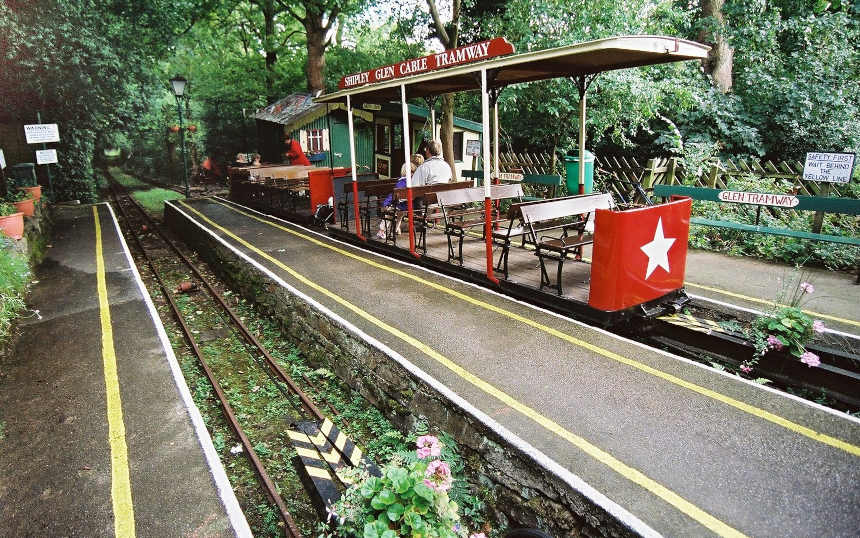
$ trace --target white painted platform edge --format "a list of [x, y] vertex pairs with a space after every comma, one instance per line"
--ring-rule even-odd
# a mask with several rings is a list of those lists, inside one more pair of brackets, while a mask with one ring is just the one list
[[552, 474], [558, 477], [574, 489], [615, 518], [622, 524], [643, 537], [657, 537], [662, 536], [637, 517], [601, 493], [578, 476], [571, 472], [474, 406], [465, 399], [383, 343], [374, 338], [312, 298], [290, 285], [273, 272], [243, 252], [170, 202], [166, 200], [165, 204], [169, 205], [186, 218], [226, 247], [324, 315], [342, 326], [369, 344], [387, 355], [424, 382], [513, 446], [530, 457], [539, 465]]
[[238, 538], [252, 538], [253, 535], [227, 476], [219, 456], [215, 450], [211, 437], [203, 421], [202, 415], [194, 402], [159, 315], [143, 282], [124, 237], [115, 214], [110, 204], [103, 202], [109, 210], [118, 236], [123, 248], [131, 270], [155, 327], [165, 353], [176, 387], [187, 410], [214, 481], [220, 498], [234, 532]]
[[[254, 209], [214, 195], [214, 198], [229, 204], [237, 206], [266, 218], [279, 221], [283, 223], [319, 237], [400, 265], [420, 270], [438, 277], [442, 278], [492, 294], [498, 297], [525, 307], [598, 332], [609, 337], [690, 365], [770, 393], [805, 405], [846, 420], [860, 424], [860, 417], [855, 417], [849, 414], [800, 397], [712, 367], [630, 339], [600, 328], [509, 296], [478, 284], [461, 280], [449, 275], [443, 274], [421, 265], [409, 263], [332, 237], [317, 231], [277, 217], [263, 213]], [[725, 303], [730, 306], [741, 309], [745, 308]]]

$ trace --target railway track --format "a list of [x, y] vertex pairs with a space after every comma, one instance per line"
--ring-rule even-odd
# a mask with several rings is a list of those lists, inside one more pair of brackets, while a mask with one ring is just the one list
[[[322, 492], [332, 497], [349, 484], [338, 477], [337, 471], [353, 457], [352, 466], [359, 462], [372, 466], [350, 442], [347, 447], [351, 453], [343, 454], [343, 462], [333, 462], [316, 453], [323, 454], [335, 441], [316, 448], [313, 443], [301, 444], [323, 428], [327, 434], [339, 435], [338, 431], [311, 396], [297, 383], [243, 320], [243, 315], [235, 310], [219, 288], [177, 243], [170, 239], [157, 222], [129, 194], [125, 189], [114, 182], [110, 186], [115, 206], [121, 215], [127, 237], [131, 238], [137, 251], [139, 265], [147, 267], [177, 323], [183, 338], [209, 383], [226, 422], [238, 442], [268, 500], [277, 511], [280, 527], [286, 536], [297, 538], [303, 536], [300, 525], [312, 532], [315, 516], [324, 510]], [[240, 383], [226, 375], [223, 367], [213, 366], [207, 352], [212, 347], [202, 342], [200, 336], [207, 331], [194, 329], [194, 324], [204, 313], [204, 309], [220, 310], [218, 314], [242, 341], [241, 348], [246, 356], [243, 362], [236, 362], [234, 368], [240, 372], [245, 368], [256, 368], [274, 390], [259, 390], [259, 385], [248, 382], [243, 393], [238, 393]], [[272, 429], [273, 425], [252, 425], [258, 434], [249, 433], [242, 425], [244, 413], [231, 404], [231, 400], [241, 403], [252, 398], [260, 398], [260, 393], [272, 396], [266, 405], [286, 409], [277, 434], [267, 436], [268, 444], [261, 445], [259, 432]], [[282, 476], [289, 467], [285, 459], [293, 460], [296, 468], [287, 481], [292, 487], [300, 484], [307, 490], [303, 500], [298, 499], [296, 487], [283, 488], [281, 482], [271, 476], [260, 454], [261, 450], [268, 454], [289, 454], [289, 458], [277, 458], [271, 462]], [[208, 306], [199, 292], [189, 302], [197, 316], [185, 313], [177, 300], [190, 297], [182, 289], [204, 289], [209, 299]], [[317, 464], [317, 460], [326, 461], [334, 472], [328, 481], [309, 475], [307, 469]], [[186, 267], [192, 277], [191, 283], [173, 285], [183, 279], [176, 266]], [[287, 497], [300, 513], [295, 519], [281, 493], [284, 488], [289, 493]], [[338, 412], [331, 402], [320, 401], [335, 417]], [[303, 374], [304, 385], [313, 387], [313, 381]], [[240, 452], [234, 446], [230, 453]], [[269, 446], [280, 439], [280, 444]]]

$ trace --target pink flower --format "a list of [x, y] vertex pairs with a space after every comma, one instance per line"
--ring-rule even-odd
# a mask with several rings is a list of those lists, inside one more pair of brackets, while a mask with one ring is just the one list
[[435, 460], [428, 465], [425, 474], [424, 484], [435, 491], [442, 492], [446, 491], [451, 487], [452, 479], [450, 469], [448, 464], [440, 460]]
[[751, 372], [753, 368], [745, 363], [744, 363], [739, 366], [740, 370], [747, 374]]
[[781, 350], [784, 346], [782, 342], [777, 337], [773, 335], [768, 335], [767, 341], [768, 347], [777, 350]]
[[481, 532], [482, 533], [474, 533], [469, 536], [469, 538], [486, 538], [486, 537], [485, 533]]
[[416, 441], [417, 451], [417, 455], [419, 459], [425, 459], [429, 457], [436, 457], [440, 456], [441, 450], [441, 445], [437, 437], [430, 435], [420, 436]]
[[799, 288], [805, 293], [812, 294], [814, 291], [814, 287], [811, 283], [807, 282], [804, 282], [800, 284]]
[[823, 333], [825, 329], [825, 327], [824, 323], [820, 320], [814, 320], [813, 323], [813, 330], [818, 333]]
[[803, 353], [800, 358], [801, 362], [805, 363], [810, 367], [816, 367], [820, 365], [820, 361], [819, 357], [815, 354], [811, 352], [807, 351], [808, 352]]

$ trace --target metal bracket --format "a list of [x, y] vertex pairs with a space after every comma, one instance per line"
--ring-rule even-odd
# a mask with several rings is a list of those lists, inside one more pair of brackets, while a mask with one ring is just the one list
[[584, 96], [587, 90], [591, 84], [597, 77], [600, 73], [592, 73], [594, 74], [578, 75], [570, 79], [576, 84], [579, 94], [580, 99]]

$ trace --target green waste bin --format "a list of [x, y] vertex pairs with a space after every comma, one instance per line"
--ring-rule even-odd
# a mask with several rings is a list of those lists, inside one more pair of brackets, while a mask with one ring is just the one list
[[[565, 156], [566, 184], [568, 191], [573, 194], [579, 193], [579, 154], [577, 150], [575, 155], [569, 155]], [[594, 155], [590, 152], [586, 150], [584, 153], [585, 169], [584, 179], [585, 183], [584, 193], [591, 193], [593, 189], [594, 161]]]
[[15, 186], [35, 186], [37, 183], [37, 179], [35, 169], [35, 165], [32, 163], [20, 163], [8, 167], [7, 170], [10, 178], [12, 179]]

